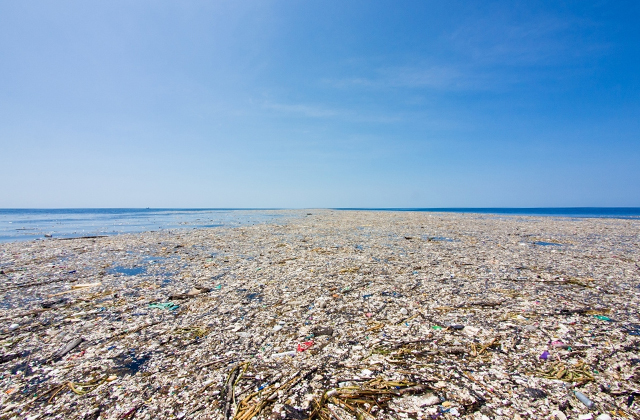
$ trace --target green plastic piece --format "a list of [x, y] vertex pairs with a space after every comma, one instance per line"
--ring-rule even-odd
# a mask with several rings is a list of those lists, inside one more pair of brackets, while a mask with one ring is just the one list
[[179, 308], [179, 305], [175, 304], [171, 302], [165, 302], [163, 303], [153, 303], [149, 304], [149, 308], [166, 309], [171, 310], [175, 310]]

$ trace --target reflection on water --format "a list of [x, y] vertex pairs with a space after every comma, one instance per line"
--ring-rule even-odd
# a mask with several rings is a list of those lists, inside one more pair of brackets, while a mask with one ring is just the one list
[[552, 242], [538, 241], [536, 241], [532, 243], [540, 246], [562, 246], [563, 244]]
[[147, 271], [144, 267], [138, 267], [128, 268], [120, 266], [116, 266], [107, 271], [110, 274], [121, 274], [129, 276], [135, 276], [143, 274]]

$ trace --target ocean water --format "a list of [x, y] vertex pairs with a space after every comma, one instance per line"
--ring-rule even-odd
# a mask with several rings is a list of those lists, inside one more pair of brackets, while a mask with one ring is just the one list
[[0, 209], [0, 242], [45, 239], [45, 234], [55, 238], [69, 238], [87, 236], [97, 236], [150, 231], [226, 226], [236, 226], [267, 222], [283, 217], [283, 215], [268, 210], [214, 209]]
[[[44, 239], [46, 235], [57, 238], [110, 235], [148, 231], [227, 226], [237, 226], [272, 221], [286, 216], [281, 213], [266, 209], [79, 209], [0, 209], [0, 242]], [[640, 208], [597, 208], [592, 208], [345, 208], [333, 210], [362, 210], [472, 213], [504, 215], [524, 215], [579, 218], [590, 217], [631, 218], [640, 219]]]

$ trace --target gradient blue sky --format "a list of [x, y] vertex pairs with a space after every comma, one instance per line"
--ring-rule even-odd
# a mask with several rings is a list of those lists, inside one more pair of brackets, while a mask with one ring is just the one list
[[0, 207], [427, 207], [640, 206], [640, 2], [636, 1], [502, 1], [90, 1], [1, 1], [0, 6]]

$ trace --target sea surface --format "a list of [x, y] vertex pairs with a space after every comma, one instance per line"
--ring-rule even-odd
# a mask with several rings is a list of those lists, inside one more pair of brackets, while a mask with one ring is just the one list
[[246, 225], [281, 219], [283, 215], [269, 210], [217, 209], [0, 209], [0, 242], [46, 239], [45, 236], [55, 238], [68, 238], [88, 236], [102, 236], [149, 231]]
[[[45, 239], [45, 235], [54, 238], [67, 238], [87, 236], [98, 236], [147, 231], [246, 225], [273, 221], [286, 216], [281, 213], [268, 209], [0, 209], [0, 242]], [[333, 210], [365, 210], [472, 213], [506, 215], [523, 215], [578, 218], [592, 217], [625, 218], [640, 219], [640, 208], [623, 207], [621, 208], [584, 207], [580, 208], [342, 208]]]

